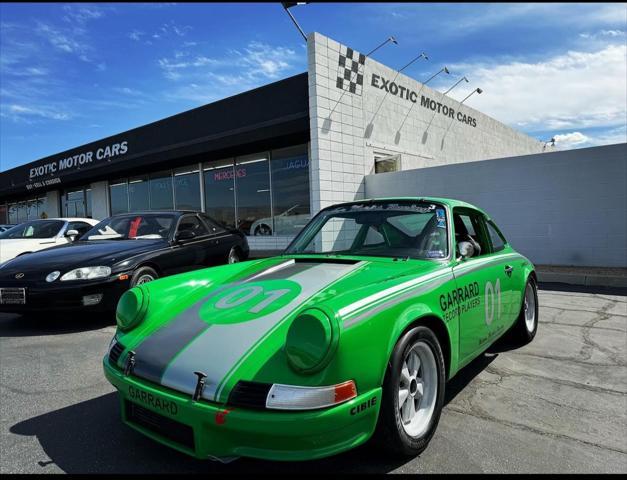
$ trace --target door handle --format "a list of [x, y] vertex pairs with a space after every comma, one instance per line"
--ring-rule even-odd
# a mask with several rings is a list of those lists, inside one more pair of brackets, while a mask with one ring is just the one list
[[504, 269], [505, 273], [510, 277], [511, 277], [513, 270], [513, 266], [509, 265], [506, 265]]

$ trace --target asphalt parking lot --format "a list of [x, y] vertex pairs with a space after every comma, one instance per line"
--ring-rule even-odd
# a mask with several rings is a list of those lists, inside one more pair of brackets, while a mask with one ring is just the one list
[[206, 461], [198, 461], [153, 442], [121, 424], [116, 394], [103, 377], [100, 361], [115, 330], [108, 318], [81, 318], [80, 314], [65, 318], [31, 318], [0, 314], [0, 473], [67, 473], [260, 472], [401, 472], [406, 473], [441, 472], [627, 472], [627, 297], [623, 291], [598, 289], [594, 291], [543, 284], [540, 294], [540, 325], [535, 341], [524, 347], [500, 343], [457, 375], [448, 385], [446, 404], [438, 429], [428, 449], [420, 457], [407, 461], [390, 460], [368, 445], [329, 459], [300, 463], [275, 463], [241, 459], [227, 465]]

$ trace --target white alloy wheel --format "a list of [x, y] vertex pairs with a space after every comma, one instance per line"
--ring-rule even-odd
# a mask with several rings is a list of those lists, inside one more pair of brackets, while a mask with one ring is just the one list
[[408, 352], [402, 364], [398, 394], [398, 406], [403, 427], [408, 435], [415, 438], [423, 435], [427, 429], [435, 410], [438, 388], [438, 373], [435, 356], [428, 344], [423, 341], [418, 341]]

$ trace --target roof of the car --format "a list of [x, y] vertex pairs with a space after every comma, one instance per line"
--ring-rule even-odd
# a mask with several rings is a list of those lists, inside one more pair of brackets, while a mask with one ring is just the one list
[[375, 198], [370, 198], [361, 200], [357, 200], [349, 202], [344, 202], [343, 204], [365, 203], [375, 201], [418, 201], [438, 203], [448, 206], [451, 208], [458, 207], [470, 208], [478, 211], [489, 217], [487, 213], [478, 207], [469, 203], [460, 200], [440, 197], [379, 197]]
[[76, 217], [52, 217], [43, 219], [42, 218], [29, 220], [26, 221], [48, 221], [52, 220], [67, 221], [85, 221], [89, 222], [94, 221], [98, 222], [98, 220], [92, 218]]

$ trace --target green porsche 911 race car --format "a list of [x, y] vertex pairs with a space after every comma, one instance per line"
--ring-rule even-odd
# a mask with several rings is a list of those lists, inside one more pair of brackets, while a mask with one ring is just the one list
[[507, 332], [523, 343], [534, 338], [538, 323], [536, 276], [531, 261], [513, 250], [487, 214], [467, 203], [441, 198], [394, 198], [357, 201], [324, 208], [307, 224], [281, 256], [193, 271], [143, 284], [124, 293], [116, 310], [118, 328], [103, 362], [105, 375], [119, 392], [123, 422], [150, 438], [193, 456], [227, 461], [240, 456], [277, 460], [306, 460], [337, 454], [374, 438], [392, 452], [403, 455], [416, 455], [426, 448], [438, 424], [447, 381]]

